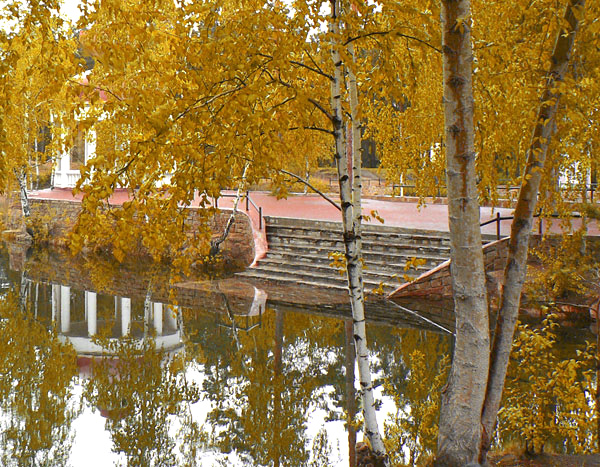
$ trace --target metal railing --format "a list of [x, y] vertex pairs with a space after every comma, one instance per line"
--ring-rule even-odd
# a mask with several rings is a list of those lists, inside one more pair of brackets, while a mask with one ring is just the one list
[[514, 216], [501, 216], [499, 212], [497, 212], [495, 217], [489, 220], [482, 223], [480, 223], [480, 228], [493, 223], [496, 223], [496, 233], [497, 239], [498, 241], [501, 237], [501, 221], [506, 220], [510, 220], [514, 219]]
[[[499, 212], [497, 212], [495, 217], [487, 221], [480, 223], [480, 228], [496, 222], [496, 234], [498, 241], [501, 237], [501, 221], [508, 220], [513, 220], [515, 216], [501, 216]], [[541, 236], [543, 232], [543, 223], [545, 217], [556, 219], [561, 217], [557, 214], [548, 215], [543, 218], [540, 213], [537, 213], [532, 216], [539, 219], [538, 226], [538, 232]], [[582, 217], [580, 213], [575, 212], [570, 214], [569, 218], [580, 218]]]
[[[242, 198], [245, 198], [245, 210], [248, 212], [250, 209], [250, 205], [252, 205], [258, 214], [259, 220], [259, 230], [262, 230], [263, 224], [263, 220], [262, 207], [257, 205], [251, 198], [248, 191], [242, 195]], [[237, 197], [237, 194], [220, 193], [220, 197], [230, 197], [234, 198]], [[215, 208], [218, 208], [218, 198], [214, 198], [214, 204]]]

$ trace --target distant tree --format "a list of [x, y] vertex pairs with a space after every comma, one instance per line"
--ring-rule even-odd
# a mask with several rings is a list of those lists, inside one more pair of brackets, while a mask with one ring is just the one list
[[73, 114], [78, 91], [73, 83], [82, 70], [75, 55], [76, 47], [67, 23], [59, 17], [55, 9], [60, 4], [56, 2], [33, 2], [5, 7], [8, 14], [7, 20], [16, 23], [11, 33], [3, 33], [1, 38], [3, 59], [0, 77], [0, 91], [3, 97], [2, 118], [0, 125], [0, 149], [2, 153], [2, 166], [0, 172], [5, 186], [10, 179], [16, 180], [20, 189], [23, 217], [29, 217], [28, 192], [28, 179], [39, 170], [39, 165], [48, 161], [55, 162], [66, 144], [70, 144], [69, 129], [74, 121]]

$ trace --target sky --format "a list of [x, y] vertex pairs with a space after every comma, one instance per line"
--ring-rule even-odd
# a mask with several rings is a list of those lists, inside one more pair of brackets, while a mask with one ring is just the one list
[[74, 22], [79, 18], [81, 13], [78, 7], [79, 3], [80, 5], [80, 0], [64, 0], [61, 10], [62, 14], [69, 19]]

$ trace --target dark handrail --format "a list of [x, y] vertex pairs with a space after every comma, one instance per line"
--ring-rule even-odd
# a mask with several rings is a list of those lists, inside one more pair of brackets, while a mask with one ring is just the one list
[[497, 240], [501, 239], [500, 226], [500, 222], [503, 220], [509, 220], [514, 219], [514, 216], [508, 216], [502, 217], [499, 212], [496, 212], [496, 217], [489, 220], [480, 224], [480, 227], [483, 227], [487, 225], [491, 224], [495, 222], [496, 224], [496, 230]]
[[[493, 223], [496, 223], [496, 233], [498, 241], [501, 237], [500, 230], [500, 222], [504, 220], [513, 220], [515, 216], [506, 216], [502, 217], [498, 211], [495, 217], [487, 221], [480, 223], [480, 228]], [[540, 218], [539, 224], [538, 231], [541, 236], [543, 229], [543, 218], [540, 213], [538, 213], [533, 215], [534, 218]], [[575, 212], [570, 214], [570, 218], [578, 218], [582, 217], [580, 213]], [[557, 214], [552, 214], [544, 217], [556, 218], [561, 217]]]
[[[259, 230], [262, 230], [263, 220], [262, 207], [257, 205], [250, 197], [249, 192], [247, 192], [241, 196], [246, 198], [246, 211], [249, 211], [249, 203], [255, 208], [258, 213], [259, 217]], [[237, 197], [237, 194], [233, 194], [221, 193], [219, 197]], [[215, 208], [218, 208], [218, 198], [214, 198]]]

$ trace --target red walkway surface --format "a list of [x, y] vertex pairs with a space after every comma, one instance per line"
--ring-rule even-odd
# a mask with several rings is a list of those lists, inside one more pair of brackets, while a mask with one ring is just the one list
[[[415, 229], [448, 231], [448, 210], [446, 205], [436, 204], [421, 206], [417, 203], [401, 202], [391, 198], [387, 200], [363, 199], [363, 214], [368, 216], [373, 211], [377, 211], [378, 215], [384, 219], [386, 225]], [[279, 200], [267, 192], [251, 192], [250, 197], [255, 204], [261, 207], [263, 216], [285, 217], [334, 221], [341, 221], [340, 212], [320, 196], [311, 194], [305, 195], [292, 195], [286, 199]], [[257, 248], [257, 258], [261, 257], [266, 249], [266, 240], [264, 234], [264, 224], [262, 231], [258, 228], [259, 220], [257, 211], [251, 204], [247, 213], [251, 218], [255, 234], [255, 241]], [[30, 193], [31, 198], [46, 199], [81, 200], [81, 195], [75, 196], [67, 189], [53, 189]], [[481, 223], [493, 219], [499, 212], [502, 217], [512, 215], [512, 208], [499, 208], [481, 207]], [[125, 190], [118, 190], [109, 201], [117, 206], [130, 198]], [[223, 197], [218, 200], [218, 208], [231, 208], [235, 197]], [[587, 229], [590, 235], [600, 236], [600, 230], [596, 221], [592, 221]], [[496, 234], [496, 223], [482, 227], [482, 234]], [[501, 222], [501, 235], [509, 235], [511, 220]], [[557, 233], [561, 232], [560, 222], [554, 221], [551, 230]], [[238, 208], [245, 212], [246, 202], [242, 200]], [[580, 224], [580, 219], [573, 219], [573, 225], [576, 229]], [[370, 219], [369, 224], [381, 224], [375, 219]], [[236, 192], [226, 191], [225, 195], [232, 195]]]

